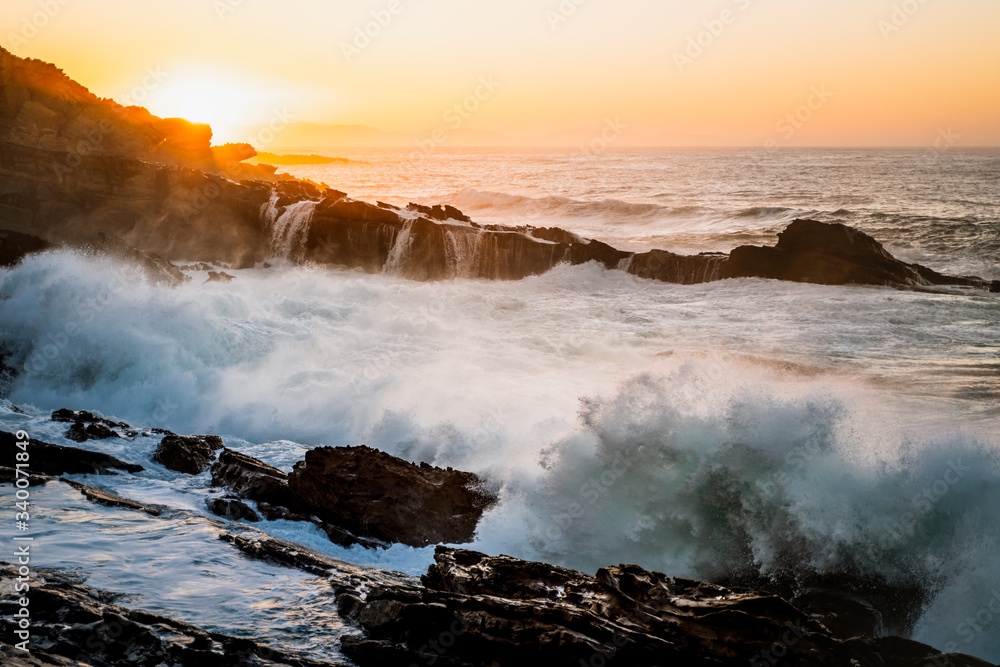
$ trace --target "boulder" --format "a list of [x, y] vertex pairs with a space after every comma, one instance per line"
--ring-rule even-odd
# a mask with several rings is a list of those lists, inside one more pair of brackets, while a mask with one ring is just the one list
[[434, 664], [446, 667], [549, 665], [553, 667], [606, 664], [651, 667], [659, 665], [749, 665], [782, 663], [791, 666], [892, 665], [898, 667], [922, 667], [927, 664], [985, 667], [988, 663], [965, 655], [942, 655], [931, 647], [896, 637], [837, 637], [825, 626], [777, 596], [748, 590], [735, 590], [701, 582], [672, 578], [631, 565], [603, 568], [594, 576], [540, 563], [439, 547], [432, 565], [418, 587], [403, 584], [377, 587], [360, 604], [348, 608], [351, 618], [365, 630], [366, 637], [345, 637], [342, 650], [360, 666], [401, 667], [417, 664]]
[[471, 473], [433, 467], [426, 464], [417, 465], [367, 447], [326, 448], [308, 451], [304, 461], [297, 463], [288, 479], [288, 485], [296, 507], [315, 514], [322, 520], [361, 536], [418, 547], [439, 543], [453, 544], [471, 542], [482, 513], [496, 501], [496, 497], [485, 491], [481, 480]]
[[231, 449], [224, 449], [211, 469], [213, 486], [226, 488], [242, 498], [286, 508], [293, 506], [292, 497], [288, 487], [287, 474], [259, 460]]
[[192, 475], [198, 475], [207, 470], [212, 462], [216, 460], [216, 451], [224, 448], [222, 440], [217, 436], [185, 436], [167, 435], [161, 441], [152, 458], [171, 470]]
[[231, 496], [208, 498], [207, 503], [210, 510], [215, 514], [234, 521], [245, 520], [252, 522], [259, 522], [262, 518], [251, 507], [238, 498]]
[[66, 433], [67, 438], [76, 442], [84, 442], [90, 440], [103, 440], [123, 437], [119, 431], [131, 437], [137, 433], [126, 422], [115, 422], [95, 415], [86, 411], [74, 411], [66, 409], [61, 409], [52, 413], [52, 420], [56, 422], [69, 422], [73, 424]]
[[82, 422], [76, 422], [68, 430], [66, 434], [67, 439], [77, 442], [84, 442], [90, 440], [102, 440], [120, 438], [120, 435], [108, 427], [101, 423], [94, 423], [86, 424]]
[[[28, 446], [30, 468], [32, 472], [50, 475], [75, 474], [116, 474], [112, 471], [119, 470], [131, 473], [142, 472], [144, 468], [138, 465], [127, 463], [110, 455], [76, 448], [57, 445], [31, 439]], [[14, 461], [16, 453], [21, 450], [17, 448], [16, 434], [0, 431], [0, 460]]]
[[883, 245], [867, 234], [842, 224], [799, 219], [792, 222], [778, 237], [778, 244], [773, 247], [742, 246], [733, 250], [718, 276], [722, 278], [755, 277], [830, 285], [858, 284], [913, 288], [937, 285], [955, 285], [989, 289], [989, 283], [979, 278], [946, 276], [916, 264], [908, 264], [893, 257]]

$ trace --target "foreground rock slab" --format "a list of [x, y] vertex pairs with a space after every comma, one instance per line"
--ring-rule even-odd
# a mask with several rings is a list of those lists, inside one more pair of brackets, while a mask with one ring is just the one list
[[420, 586], [390, 586], [374, 589], [350, 615], [366, 630], [366, 638], [346, 637], [342, 650], [362, 667], [390, 667], [429, 664], [451, 667], [544, 665], [574, 667], [582, 665], [627, 665], [631, 667], [702, 664], [743, 666], [781, 663], [790, 666], [923, 667], [928, 664], [946, 664], [956, 667], [986, 667], [989, 663], [967, 656], [942, 654], [930, 647], [897, 637], [839, 639], [826, 627], [781, 598], [766, 593], [729, 589], [711, 584], [672, 578], [629, 565], [605, 568], [593, 576], [553, 566], [441, 547]]
[[297, 508], [315, 514], [321, 519], [363, 536], [418, 547], [441, 543], [457, 544], [471, 542], [484, 511], [498, 499], [484, 489], [482, 480], [472, 473], [438, 468], [425, 464], [417, 465], [368, 447], [315, 448], [307, 453], [304, 461], [296, 464], [287, 482]]

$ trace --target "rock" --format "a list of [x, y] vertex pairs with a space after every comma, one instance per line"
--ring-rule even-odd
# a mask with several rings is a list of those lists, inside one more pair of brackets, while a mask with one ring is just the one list
[[462, 222], [470, 223], [473, 221], [458, 209], [449, 205], [442, 205], [426, 206], [410, 202], [405, 210], [420, 213], [434, 220], [441, 221], [456, 220]]
[[[30, 654], [14, 649], [17, 597], [6, 595], [0, 598], [0, 630], [6, 640], [0, 644], [0, 656], [5, 667], [33, 667], [37, 665], [89, 665], [93, 667], [122, 667], [166, 665], [233, 667], [256, 665], [263, 667], [346, 667], [346, 663], [332, 663], [291, 655], [252, 640], [203, 630], [195, 626], [145, 611], [135, 610], [114, 604], [115, 595], [90, 588], [61, 573], [50, 571], [39, 571], [28, 592], [30, 596], [31, 624]], [[17, 567], [0, 562], [0, 580], [13, 581], [17, 576]]]
[[90, 440], [100, 440], [120, 438], [120, 435], [103, 424], [99, 423], [84, 424], [83, 422], [76, 422], [67, 432], [66, 437], [76, 442], [84, 442]]
[[208, 498], [207, 503], [210, 510], [215, 514], [234, 521], [245, 520], [252, 522], [257, 522], [261, 521], [261, 517], [249, 506], [238, 498], [230, 496]]
[[320, 576], [327, 576], [338, 569], [339, 565], [336, 561], [308, 552], [301, 546], [273, 538], [262, 536], [256, 539], [249, 538], [226, 533], [221, 533], [218, 538], [230, 543], [250, 557], [255, 559], [298, 569]]
[[[949, 276], [895, 259], [873, 238], [846, 226], [807, 220], [794, 221], [780, 236], [776, 247], [740, 247], [729, 254], [679, 255], [662, 250], [634, 254], [558, 229], [477, 224], [453, 206], [410, 204], [405, 212], [394, 206], [350, 200], [345, 193], [276, 172], [276, 166], [241, 162], [256, 151], [248, 143], [211, 148], [211, 128], [177, 119], [159, 119], [144, 109], [102, 100], [49, 64], [18, 58], [0, 49], [3, 84], [0, 102], [0, 228], [23, 229], [39, 242], [86, 249], [140, 266], [155, 283], [176, 284], [185, 278], [171, 261], [214, 262], [240, 268], [262, 265], [273, 254], [270, 203], [275, 200], [280, 211], [305, 200], [318, 202], [294, 256], [302, 261], [396, 275], [415, 280], [462, 278], [517, 280], [547, 272], [562, 263], [579, 264], [594, 261], [609, 269], [623, 268], [639, 276], [674, 283], [691, 284], [728, 278], [756, 277], [824, 284], [864, 284], [919, 289], [942, 284], [998, 291], [1000, 283], [972, 277]], [[0, 242], [0, 262], [17, 261], [31, 250], [16, 239], [8, 247]]]
[[319, 555], [301, 546], [262, 534], [249, 537], [222, 532], [218, 538], [231, 544], [250, 558], [297, 569], [319, 576], [328, 578], [337, 596], [338, 611], [347, 619], [359, 613], [364, 599], [373, 588], [392, 586], [412, 587], [418, 582], [408, 575], [358, 566]]
[[52, 247], [51, 243], [32, 235], [2, 229], [0, 233], [0, 267], [8, 268], [17, 265], [27, 255], [43, 251]]
[[90, 440], [102, 440], [122, 437], [120, 433], [111, 429], [125, 430], [133, 435], [137, 434], [126, 422], [115, 422], [95, 415], [86, 411], [72, 411], [65, 408], [52, 413], [52, 420], [58, 422], [73, 422], [73, 426], [68, 429], [66, 437], [76, 442], [84, 442]]
[[865, 665], [919, 667], [939, 659], [956, 666], [983, 666], [989, 663], [966, 656], [944, 656], [930, 647], [897, 637], [838, 639], [829, 629], [782, 599], [766, 593], [730, 589], [706, 583], [671, 578], [630, 565], [604, 568], [592, 576], [553, 566], [441, 547], [419, 588], [403, 584], [376, 588], [351, 614], [366, 632], [366, 638], [346, 637], [342, 642], [343, 651], [361, 666], [391, 667], [424, 664], [460, 667], [488, 664], [497, 667], [543, 664], [556, 667], [615, 663], [632, 667], [706, 664], [727, 665], [772, 664], [780, 657], [782, 664], [818, 666]]
[[[114, 469], [133, 473], [144, 471], [143, 466], [127, 463], [109, 455], [97, 452], [51, 444], [31, 439], [28, 448], [30, 459], [30, 468], [32, 472], [50, 475], [75, 474], [114, 474]], [[14, 461], [15, 453], [19, 451], [15, 434], [0, 431], [0, 460]]]
[[905, 263], [895, 258], [878, 242], [869, 235], [842, 224], [821, 222], [813, 220], [795, 220], [779, 236], [778, 244], [773, 247], [757, 247], [745, 246], [733, 250], [718, 277], [757, 277], [828, 285], [861, 284], [911, 288], [932, 285], [959, 285], [988, 289], [988, 284], [983, 279], [945, 276], [919, 265]]
[[161, 441], [152, 458], [171, 470], [192, 475], [200, 474], [208, 469], [212, 461], [216, 460], [215, 451], [224, 448], [222, 440], [217, 436], [190, 436], [184, 437], [173, 435], [167, 435]]
[[[0, 466], [0, 484], [15, 484], [18, 478], [27, 478], [29, 486], [43, 486], [56, 478], [50, 476], [33, 472], [28, 472], [27, 475], [23, 474], [19, 474], [15, 468], [4, 466]], [[20, 469], [23, 473], [25, 469]]]
[[67, 484], [78, 490], [86, 497], [90, 500], [101, 504], [144, 512], [153, 516], [161, 516], [162, 510], [156, 507], [128, 499], [104, 490], [77, 482], [69, 480], [62, 480]]
[[230, 449], [224, 449], [211, 469], [213, 486], [227, 488], [242, 498], [286, 508], [294, 505], [288, 486], [287, 474], [254, 458]]
[[439, 543], [462, 543], [472, 541], [479, 520], [486, 509], [496, 502], [496, 498], [482, 489], [482, 481], [475, 474], [414, 464], [367, 447], [316, 448], [306, 454], [305, 461], [297, 463], [288, 479], [288, 485], [296, 507], [315, 514], [322, 520], [361, 536], [418, 547]]
[[85, 424], [100, 424], [112, 428], [121, 428], [128, 429], [132, 427], [124, 422], [115, 422], [95, 415], [86, 411], [74, 411], [66, 409], [62, 409], [53, 412], [51, 419], [56, 422], [81, 422]]
[[234, 281], [235, 277], [224, 272], [209, 271], [206, 283], [211, 283], [215, 282], [224, 283], [228, 283]]

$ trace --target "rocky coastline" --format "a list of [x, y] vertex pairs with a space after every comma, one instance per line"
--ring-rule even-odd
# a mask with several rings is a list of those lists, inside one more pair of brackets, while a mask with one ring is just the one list
[[159, 119], [140, 107], [125, 107], [94, 95], [50, 64], [19, 58], [0, 48], [0, 231], [0, 265], [10, 266], [29, 253], [52, 247], [68, 247], [106, 254], [146, 267], [158, 283], [183, 279], [173, 262], [210, 262], [233, 268], [254, 267], [277, 255], [299, 262], [395, 275], [416, 280], [460, 278], [515, 280], [547, 272], [559, 264], [597, 263], [648, 279], [683, 284], [751, 277], [832, 285], [859, 284], [911, 289], [957, 286], [1000, 292], [1000, 281], [947, 275], [893, 258], [874, 238], [844, 225], [798, 219], [786, 228], [773, 247], [744, 246], [728, 252], [683, 256], [662, 249], [632, 254], [558, 228], [510, 227], [477, 224], [452, 206], [411, 205], [404, 209], [389, 204], [358, 201], [331, 187], [276, 174], [277, 167], [245, 162], [258, 154], [249, 144], [211, 146], [212, 128], [178, 119]]
[[[217, 436], [180, 436], [168, 431], [137, 428], [87, 412], [60, 410], [52, 414], [53, 422], [67, 424], [67, 440], [78, 424], [107, 428], [84, 441], [86, 449], [31, 440], [39, 465], [30, 478], [30, 486], [65, 483], [93, 502], [139, 513], [154, 521], [170, 508], [138, 502], [65, 476], [141, 473], [145, 466], [100, 452], [104, 442], [137, 437], [162, 437], [150, 460], [185, 475], [205, 475], [228, 493], [208, 505], [230, 528], [218, 536], [246, 557], [325, 578], [342, 619], [357, 630], [342, 637], [340, 652], [360, 667], [435, 664], [459, 667], [535, 664], [567, 665], [758, 664], [901, 666], [936, 664], [976, 667], [990, 663], [960, 654], [945, 655], [928, 646], [888, 633], [894, 606], [909, 595], [911, 615], [922, 602], [918, 595], [886, 585], [872, 587], [848, 577], [823, 589], [806, 590], [777, 581], [760, 580], [752, 587], [677, 579], [633, 565], [608, 566], [591, 575], [548, 564], [442, 546], [472, 541], [482, 513], [498, 500], [474, 474], [413, 464], [366, 447], [320, 448], [309, 451], [290, 475], [225, 446]], [[351, 664], [284, 652], [252, 638], [229, 636], [120, 604], [120, 597], [89, 587], [74, 574], [42, 569], [32, 572], [32, 654], [25, 655], [4, 644], [0, 653], [10, 667], [87, 664], [98, 666], [185, 664], [322, 666]], [[392, 543], [437, 546], [434, 563], [419, 580], [397, 573], [355, 566], [273, 537], [251, 527], [261, 516], [315, 522], [338, 544], [380, 549]], [[0, 600], [0, 623], [8, 635], [14, 631], [15, 598]], [[0, 431], [0, 455], [11, 460], [16, 450], [16, 435]], [[13, 566], [0, 564], [0, 578], [11, 583], [17, 575]], [[15, 470], [3, 467], [0, 484], [13, 484]]]

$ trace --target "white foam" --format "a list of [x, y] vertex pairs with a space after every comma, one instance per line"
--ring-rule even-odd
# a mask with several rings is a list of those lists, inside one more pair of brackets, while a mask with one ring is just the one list
[[[456, 280], [430, 283], [290, 266], [234, 272], [237, 280], [224, 286], [188, 283], [173, 289], [152, 287], [116, 265], [66, 252], [38, 255], [0, 276], [0, 343], [9, 363], [25, 371], [12, 387], [12, 401], [37, 408], [32, 427], [54, 439], [65, 426], [45, 422], [45, 412], [60, 407], [96, 410], [139, 425], [225, 435], [227, 443], [288, 470], [310, 446], [368, 444], [408, 459], [478, 472], [500, 489], [503, 502], [484, 519], [475, 548], [589, 569], [631, 561], [675, 575], [708, 577], [749, 562], [762, 571], [863, 569], [900, 581], [919, 580], [937, 595], [918, 634], [939, 646], [949, 641], [935, 619], [976, 612], [980, 603], [966, 592], [1000, 576], [989, 550], [1000, 536], [996, 419], [969, 368], [990, 369], [980, 350], [991, 349], [998, 304], [984, 295], [926, 295], [857, 287], [837, 288], [748, 280], [685, 287], [651, 282], [591, 265], [568, 267], [515, 283]], [[180, 507], [200, 508], [208, 491], [203, 477], [173, 487], [167, 472], [147, 463], [154, 439], [105, 445], [150, 468], [150, 480], [122, 492]], [[336, 549], [312, 528], [278, 522], [265, 529], [349, 559], [419, 573], [432, 552], [398, 547], [382, 554]], [[972, 467], [919, 521], [912, 535], [891, 536], [919, 493], [941, 481], [956, 457]], [[1000, 659], [989, 632], [962, 650]], [[964, 348], [941, 335], [961, 321]], [[26, 418], [10, 412], [0, 417], [12, 425]]]

